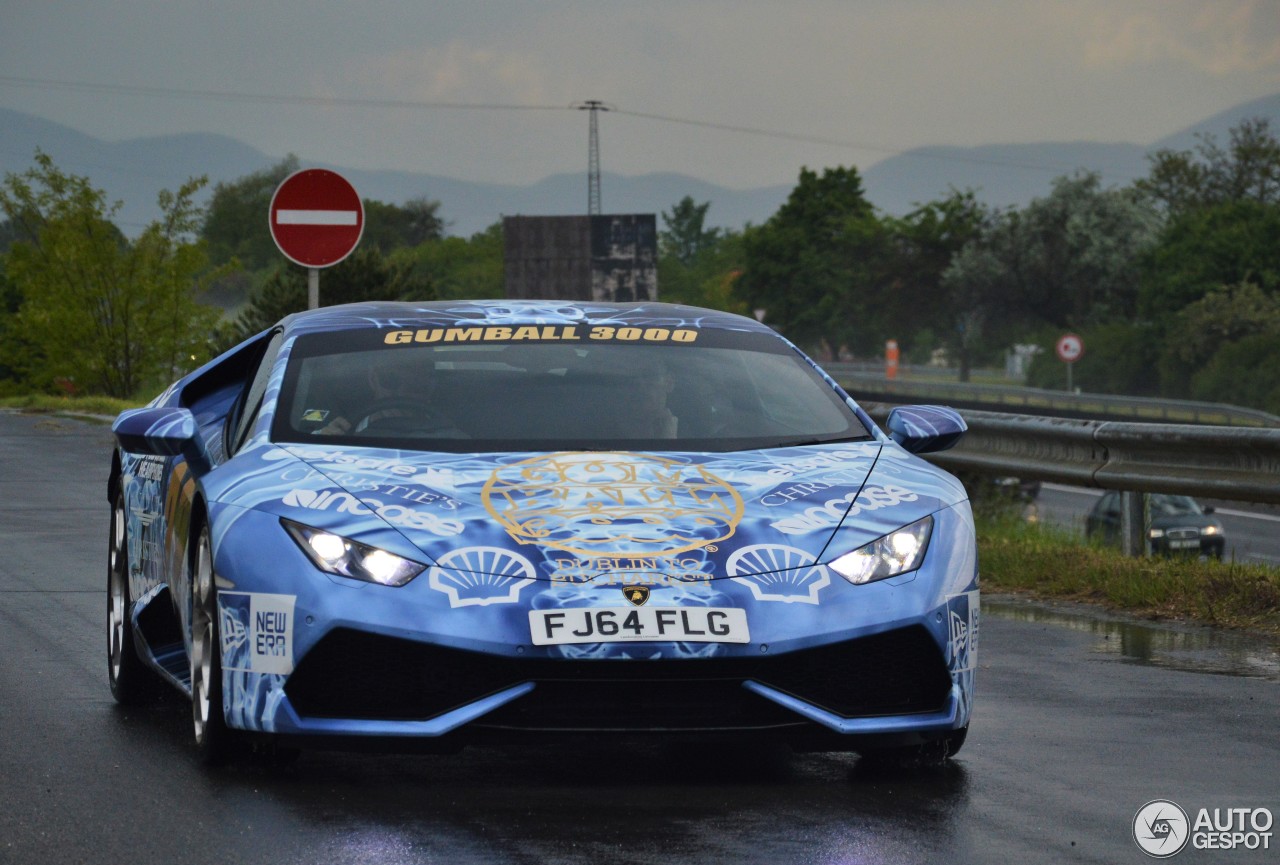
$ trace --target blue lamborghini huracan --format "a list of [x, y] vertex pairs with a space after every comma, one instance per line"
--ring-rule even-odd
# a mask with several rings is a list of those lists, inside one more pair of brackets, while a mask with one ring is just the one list
[[835, 382], [783, 337], [751, 319], [703, 309], [655, 303], [478, 301], [350, 304], [292, 315], [176, 382], [148, 406], [118, 416], [109, 482], [108, 655], [111, 690], [125, 704], [151, 699], [164, 682], [191, 696], [195, 740], [203, 760], [220, 760], [240, 741], [283, 748], [379, 746], [440, 751], [491, 738], [655, 734], [775, 739], [801, 750], [851, 750], [878, 757], [944, 760], [963, 743], [970, 718], [979, 611], [974, 525], [964, 488], [918, 455], [954, 445], [966, 427], [951, 409], [922, 405], [894, 410], [883, 433]]

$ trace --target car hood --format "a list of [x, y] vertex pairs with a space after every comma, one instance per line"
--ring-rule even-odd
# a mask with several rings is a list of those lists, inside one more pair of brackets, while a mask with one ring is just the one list
[[1211, 526], [1221, 527], [1219, 521], [1209, 515], [1189, 513], [1153, 516], [1151, 520], [1151, 527], [1165, 529], [1177, 528], [1181, 527], [1202, 529]]
[[826, 561], [966, 497], [959, 481], [895, 446], [871, 441], [728, 453], [636, 452], [581, 452], [498, 454], [452, 454], [292, 445], [270, 447], [257, 454], [256, 482], [228, 484], [220, 501], [267, 509], [293, 520], [374, 543], [390, 528], [416, 548], [408, 552], [436, 564], [456, 563], [461, 556], [471, 571], [500, 570], [515, 562], [532, 577], [551, 580], [587, 578], [603, 570], [673, 571], [692, 579], [781, 570]]

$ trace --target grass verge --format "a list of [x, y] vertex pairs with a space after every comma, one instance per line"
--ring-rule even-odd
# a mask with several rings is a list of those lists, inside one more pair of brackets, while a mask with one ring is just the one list
[[142, 402], [122, 400], [108, 397], [68, 397], [36, 394], [20, 396], [0, 398], [0, 407], [14, 409], [35, 413], [62, 413], [87, 416], [113, 416], [124, 410], [141, 406]]
[[1064, 533], [1009, 517], [984, 515], [978, 521], [979, 558], [983, 589], [1091, 603], [1144, 618], [1176, 620], [1236, 628], [1248, 628], [1280, 635], [1280, 570], [1263, 566], [1182, 558], [1128, 558], [1114, 550], [1084, 545]]

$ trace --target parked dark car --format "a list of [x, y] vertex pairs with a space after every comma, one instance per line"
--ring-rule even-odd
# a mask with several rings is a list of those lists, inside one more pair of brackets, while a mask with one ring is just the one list
[[[1147, 534], [1148, 548], [1153, 554], [1162, 555], [1196, 554], [1221, 559], [1224, 553], [1225, 539], [1222, 524], [1212, 516], [1214, 508], [1202, 506], [1189, 496], [1152, 493], [1149, 497], [1150, 527]], [[1116, 544], [1120, 543], [1121, 500], [1119, 491], [1107, 491], [1089, 513], [1086, 522], [1086, 536], [1090, 539], [1100, 538], [1104, 543]]]

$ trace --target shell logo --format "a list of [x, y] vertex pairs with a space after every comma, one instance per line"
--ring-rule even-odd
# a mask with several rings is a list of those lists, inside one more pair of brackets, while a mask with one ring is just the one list
[[742, 496], [728, 483], [700, 465], [667, 458], [630, 453], [568, 452], [539, 456], [495, 469], [482, 490], [483, 506], [516, 542], [558, 549], [582, 556], [650, 556], [671, 555], [701, 548], [731, 538], [744, 514]]

